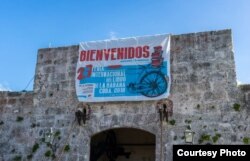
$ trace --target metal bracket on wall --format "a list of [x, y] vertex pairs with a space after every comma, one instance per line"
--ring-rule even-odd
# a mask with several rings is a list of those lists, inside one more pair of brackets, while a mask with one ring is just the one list
[[165, 120], [167, 122], [168, 122], [168, 118], [172, 116], [173, 114], [173, 102], [169, 99], [164, 99], [166, 100], [161, 100], [157, 102], [156, 107], [157, 111], [158, 109], [159, 114], [159, 118], [161, 122]]

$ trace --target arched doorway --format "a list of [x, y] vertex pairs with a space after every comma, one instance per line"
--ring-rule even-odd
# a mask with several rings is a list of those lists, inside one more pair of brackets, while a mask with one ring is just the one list
[[115, 128], [117, 129], [112, 129], [101, 132], [91, 137], [90, 157], [90, 161], [155, 161], [155, 139], [156, 141], [155, 135], [146, 131], [138, 129], [130, 128]]

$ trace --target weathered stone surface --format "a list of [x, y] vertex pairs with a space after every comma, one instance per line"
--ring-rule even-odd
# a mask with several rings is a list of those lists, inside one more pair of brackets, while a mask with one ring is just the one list
[[[60, 130], [60, 148], [67, 144], [71, 146], [72, 151], [62, 154], [61, 159], [66, 161], [77, 160], [89, 160], [90, 144], [91, 136], [108, 129], [124, 127], [141, 129], [150, 132], [156, 136], [156, 161], [160, 161], [160, 152], [163, 148], [163, 158], [167, 161], [171, 161], [172, 149], [172, 144], [184, 144], [183, 136], [186, 129], [190, 128], [195, 132], [194, 143], [197, 144], [202, 134], [207, 134], [213, 136], [218, 132], [222, 136], [216, 144], [242, 144], [242, 138], [248, 135], [250, 131], [250, 89], [249, 85], [236, 86], [236, 77], [234, 59], [232, 48], [231, 30], [216, 31], [176, 35], [171, 36], [171, 94], [170, 98], [173, 102], [173, 116], [168, 119], [176, 122], [173, 126], [164, 121], [161, 125], [158, 111], [156, 107], [157, 101], [121, 102], [116, 102], [90, 103], [91, 111], [90, 116], [85, 125], [80, 126], [74, 121], [75, 117], [74, 113], [79, 103], [76, 98], [75, 85], [75, 73], [79, 47], [78, 45], [74, 46], [43, 49], [39, 49], [37, 59], [37, 64], [34, 83], [34, 92], [0, 92], [0, 122], [4, 121], [0, 126], [0, 160], [12, 160], [14, 156], [21, 155], [24, 160], [31, 151], [32, 147], [35, 143], [39, 143], [40, 147], [33, 155], [32, 160], [41, 160], [48, 148], [42, 140], [51, 129], [55, 132]], [[233, 107], [234, 102], [240, 104], [240, 110], [236, 112]], [[60, 150], [56, 150], [58, 156]], [[209, 142], [215, 144], [211, 139]]]

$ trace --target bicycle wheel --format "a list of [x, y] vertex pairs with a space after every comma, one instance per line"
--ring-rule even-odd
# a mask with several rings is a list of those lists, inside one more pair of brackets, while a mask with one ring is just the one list
[[162, 95], [167, 89], [168, 82], [166, 80], [164, 76], [161, 72], [153, 71], [144, 75], [140, 81], [140, 83], [142, 90], [141, 89], [141, 94], [147, 97], [156, 97]]

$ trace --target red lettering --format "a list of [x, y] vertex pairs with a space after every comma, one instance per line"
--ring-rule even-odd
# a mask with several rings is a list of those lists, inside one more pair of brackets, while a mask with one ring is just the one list
[[97, 50], [96, 57], [96, 61], [102, 61], [103, 57], [103, 53], [102, 50]]
[[112, 48], [111, 50], [111, 54], [117, 53], [116, 52], [117, 48]]
[[125, 55], [124, 59], [127, 59], [128, 57], [128, 48], [125, 48], [125, 52], [124, 55]]
[[117, 51], [117, 59], [124, 59], [124, 48], [118, 48]]
[[80, 61], [85, 61], [86, 55], [86, 51], [82, 50], [80, 54]]
[[148, 58], [150, 55], [149, 50], [149, 46], [143, 46], [143, 56], [144, 58]]
[[[88, 51], [83, 50], [80, 52], [80, 56], [79, 60], [82, 61], [102, 61], [107, 60], [105, 61], [112, 60], [117, 60], [139, 58], [148, 58], [150, 55], [149, 46], [139, 46], [135, 47], [114, 48], [98, 50], [86, 50]], [[162, 52], [162, 47], [160, 46], [155, 46], [154, 49], [154, 53], [157, 53]]]
[[96, 51], [97, 50], [91, 50], [90, 59], [90, 61], [94, 61], [96, 59], [93, 58]]
[[94, 67], [90, 64], [91, 65], [86, 65], [85, 69], [84, 67], [80, 67], [77, 71], [78, 75], [77, 78], [78, 80], [82, 80], [82, 79], [90, 77], [92, 73], [92, 67]]
[[115, 55], [114, 53], [111, 53], [111, 60], [116, 60]]
[[89, 49], [87, 52], [87, 56], [86, 61], [89, 61], [90, 59], [90, 55], [91, 51]]
[[84, 78], [90, 77], [92, 73], [92, 65], [90, 64], [91, 65], [86, 65], [85, 70], [86, 73], [84, 73]]
[[155, 52], [161, 52], [162, 50], [162, 46], [155, 46], [154, 49]]
[[140, 47], [136, 47], [136, 53], [135, 57], [137, 58], [141, 58], [142, 56], [142, 47], [138, 46]]
[[83, 75], [84, 69], [85, 68], [81, 67], [77, 70], [77, 72], [79, 75], [77, 77], [78, 80], [82, 80], [83, 79]]
[[106, 62], [108, 60], [109, 60], [110, 49], [106, 50], [107, 49], [103, 49], [104, 54]]
[[112, 48], [111, 51], [111, 60], [116, 60], [115, 56], [116, 50], [116, 48]]
[[130, 59], [134, 58], [134, 52], [135, 52], [133, 47], [129, 47], [128, 50], [128, 58]]

